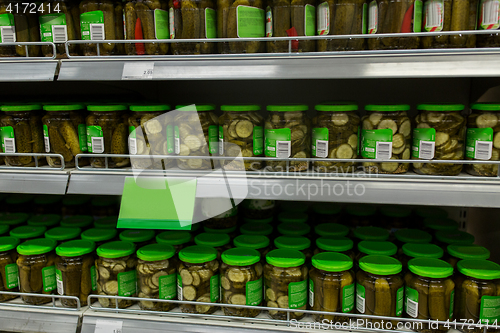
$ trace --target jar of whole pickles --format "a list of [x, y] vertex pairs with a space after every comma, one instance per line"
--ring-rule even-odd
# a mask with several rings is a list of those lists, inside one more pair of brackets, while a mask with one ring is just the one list
[[432, 235], [425, 231], [418, 229], [412, 229], [407, 228], [403, 229], [399, 229], [394, 233], [395, 241], [394, 241], [397, 246], [400, 247], [407, 243], [420, 243], [418, 244], [430, 243], [432, 240]]
[[[14, 237], [4, 236], [0, 238], [0, 272], [2, 272], [1, 276], [2, 278], [0, 288], [1, 291], [6, 291], [15, 292], [19, 291], [19, 272], [18, 267], [16, 263], [18, 255], [16, 248], [19, 244], [19, 239]], [[17, 297], [17, 295], [0, 295], [0, 302], [8, 301]]]
[[35, 209], [35, 214], [60, 214], [61, 210], [60, 206], [63, 196], [59, 195], [43, 195], [35, 197], [34, 201]]
[[401, 250], [402, 250], [399, 256], [399, 260], [402, 262], [403, 268], [407, 268], [407, 264], [410, 260], [414, 258], [418, 258], [439, 259], [443, 257], [444, 252], [442, 248], [434, 244], [411, 243], [407, 243], [402, 246]]
[[489, 259], [490, 255], [490, 251], [484, 247], [476, 245], [467, 245], [453, 244], [447, 246], [447, 262], [451, 264], [455, 269], [458, 261], [468, 259], [474, 259], [485, 260]]
[[[286, 249], [277, 249], [270, 252], [266, 255], [266, 263], [264, 267], [264, 271], [265, 299], [267, 307], [304, 310], [307, 308], [308, 289], [307, 291], [308, 270], [305, 264], [305, 258], [304, 254], [296, 250]], [[273, 319], [280, 320], [287, 320], [287, 312], [273, 310], [269, 310], [269, 314]], [[302, 312], [289, 312], [289, 319], [294, 319], [299, 320], [306, 315]]]
[[[177, 283], [178, 299], [182, 301], [191, 301], [211, 303], [218, 303], [220, 299], [220, 286], [219, 263], [217, 259], [217, 250], [208, 246], [200, 246], [190, 246], [183, 249], [179, 252], [179, 261]], [[202, 305], [180, 304], [181, 312], [187, 313], [210, 314], [214, 313], [218, 308], [214, 306]]]
[[240, 204], [242, 216], [246, 219], [263, 220], [267, 219], [271, 219], [274, 217], [276, 210], [276, 205], [275, 200], [268, 200], [250, 199], [246, 199]]
[[[460, 104], [420, 104], [417, 108], [420, 112], [415, 118], [416, 127], [413, 131], [412, 159], [445, 160], [461, 160], [464, 156], [464, 143], [466, 132], [466, 125], [465, 118], [459, 113], [464, 109], [464, 105]], [[413, 163], [414, 171], [419, 174], [432, 175], [455, 176], [459, 174], [462, 170], [463, 165], [459, 164]]]
[[[45, 153], [44, 142], [44, 137], [42, 127], [42, 106], [37, 104], [14, 105], [4, 105], [0, 107], [0, 110], [4, 112], [0, 117], [0, 127], [2, 151], [5, 153]], [[5, 156], [5, 162], [8, 166], [23, 167], [35, 166], [35, 159], [38, 159], [38, 165], [45, 164], [45, 157], [17, 156]]]
[[457, 230], [455, 231], [440, 231], [436, 232], [435, 237], [436, 239], [435, 244], [442, 246], [445, 250], [448, 245], [454, 244], [461, 245], [466, 245], [473, 244], [476, 238], [472, 234], [462, 231]]
[[[151, 244], [140, 248], [137, 252], [138, 261], [137, 266], [137, 276], [139, 293], [137, 297], [154, 299], [175, 300], [177, 297], [177, 261], [175, 257], [176, 252], [173, 246], [164, 244]], [[164, 302], [140, 301], [139, 305], [142, 310], [153, 311], [171, 311], [177, 304]]]
[[81, 237], [83, 240], [87, 240], [92, 241], [96, 244], [96, 248], [100, 247], [102, 245], [111, 241], [115, 240], [117, 234], [117, 230], [115, 229], [102, 229], [93, 228], [85, 230], [81, 233]]
[[75, 215], [73, 216], [67, 217], [62, 220], [60, 225], [63, 227], [77, 227], [82, 229], [80, 230], [85, 230], [92, 227], [94, 221], [92, 216], [88, 215]]
[[280, 236], [274, 239], [274, 244], [276, 248], [281, 249], [296, 250], [301, 252], [305, 255], [306, 261], [309, 265], [309, 260], [313, 255], [311, 247], [311, 242], [308, 238], [300, 236]]
[[[263, 268], [261, 262], [260, 254], [257, 250], [239, 247], [228, 250], [222, 254], [221, 275], [221, 302], [227, 304], [257, 306], [261, 306], [263, 299]], [[223, 307], [224, 314], [228, 316], [247, 317], [253, 318], [260, 314], [261, 310], [229, 307]]]
[[62, 201], [62, 216], [83, 215], [88, 211], [89, 205], [91, 198], [87, 195], [65, 195]]
[[[54, 252], [56, 245], [56, 241], [44, 238], [28, 240], [17, 246], [17, 251], [19, 255], [17, 261], [17, 265], [19, 269], [19, 290], [24, 293], [53, 294], [56, 289], [56, 275], [55, 262], [56, 256]], [[52, 301], [51, 297], [22, 296], [23, 302], [30, 305], [39, 305], [48, 303]]]
[[94, 222], [93, 227], [99, 229], [116, 229], [117, 226], [118, 216], [107, 216], [109, 217], [104, 217], [96, 219]]
[[[95, 267], [94, 258], [95, 242], [84, 240], [74, 240], [63, 243], [56, 248], [57, 259], [56, 260], [56, 271], [57, 291], [59, 295], [72, 296], [79, 297], [81, 306], [86, 306], [88, 297], [91, 293], [96, 291], [97, 287], [95, 277]], [[77, 308], [77, 301], [70, 299], [61, 299], [61, 303], [64, 307]]]
[[62, 242], [66, 242], [80, 237], [81, 231], [81, 229], [77, 227], [55, 227], [45, 232], [44, 237], [50, 239], [55, 240], [59, 246]]
[[439, 218], [443, 219], [448, 217], [448, 212], [442, 208], [430, 206], [420, 206], [422, 207], [415, 208], [413, 211], [413, 220], [415, 224], [415, 227], [419, 227], [419, 228], [423, 227], [424, 220], [428, 218]]
[[394, 243], [387, 241], [362, 241], [358, 243], [358, 247], [357, 262], [361, 258], [368, 255], [379, 255], [392, 257], [396, 257], [397, 252], [398, 248]]
[[333, 203], [319, 202], [311, 205], [312, 211], [312, 220], [315, 221], [315, 224], [332, 223], [336, 223], [340, 222], [340, 217], [342, 208], [339, 204]]
[[[276, 158], [310, 158], [310, 138], [311, 126], [309, 118], [307, 117], [308, 105], [268, 105], [269, 116], [265, 123], [265, 156]], [[272, 172], [284, 172], [289, 171], [294, 172], [303, 171], [307, 171], [309, 167], [309, 163], [304, 161], [267, 161], [266, 164]]]
[[329, 237], [329, 236], [336, 237], [343, 237], [347, 236], [349, 232], [349, 228], [344, 225], [343, 225], [336, 223], [325, 223], [317, 225], [314, 229], [315, 233], [318, 237], [324, 237], [322, 236]]
[[388, 240], [389, 236], [389, 232], [385, 229], [379, 227], [365, 226], [364, 227], [360, 227], [353, 230], [353, 237], [359, 241], [357, 242], [365, 240], [376, 241], [384, 241]]
[[[397, 259], [387, 256], [373, 255], [369, 255], [359, 259], [359, 269], [356, 276], [356, 284], [357, 282], [356, 292], [357, 296], [356, 301], [356, 307], [359, 314], [364, 314], [378, 316], [401, 317], [403, 310], [404, 280], [401, 273], [402, 269], [401, 263]], [[380, 322], [380, 319], [365, 319], [369, 322]], [[393, 321], [393, 325], [398, 323]]]
[[277, 230], [281, 235], [290, 236], [303, 236], [307, 237], [311, 236], [311, 227], [307, 224], [303, 223], [289, 222], [285, 222], [287, 223], [282, 223], [278, 225]]
[[355, 228], [375, 225], [378, 221], [377, 216], [377, 209], [374, 205], [366, 204], [352, 204], [346, 206], [345, 210], [347, 214], [346, 218], [348, 227]]
[[266, 236], [270, 237], [274, 230], [272, 226], [270, 224], [262, 223], [256, 224], [250, 223], [246, 223], [240, 227], [240, 233], [243, 235], [259, 235]]
[[5, 199], [6, 211], [9, 213], [27, 213], [31, 216], [33, 212], [32, 208], [34, 199], [34, 195], [22, 194], [9, 194]]
[[[257, 105], [222, 105], [221, 110], [225, 112], [219, 119], [219, 154], [222, 156], [238, 158], [236, 157], [259, 157], [264, 156], [264, 134], [263, 125], [264, 119], [258, 112], [261, 108]], [[227, 170], [244, 171], [254, 171], [262, 169], [263, 165], [263, 161], [238, 159], [234, 160], [225, 160], [221, 161], [222, 167]]]
[[222, 234], [226, 234], [232, 239], [239, 235], [238, 231], [237, 230], [237, 226], [233, 226], [235, 227], [220, 229], [216, 229], [205, 227], [204, 226], [203, 230], [205, 233]]
[[[40, 33], [38, 27], [38, 12], [35, 10], [38, 8], [38, 4], [34, 8], [31, 4], [23, 10], [21, 10], [22, 6], [28, 6], [20, 0], [15, 0], [11, 1], [3, 1], [1, 5], [2, 19], [4, 26], [2, 36], [3, 43], [10, 42], [40, 42]], [[27, 47], [28, 51], [28, 55], [26, 52], [26, 46], [22, 45], [18, 45], [14, 46], [0, 46], [0, 56], [5, 57], [19, 56], [22, 57], [35, 57], [39, 56], [40, 49], [40, 45], [32, 45]]]
[[[500, 116], [500, 104], [486, 103], [476, 103], [471, 106], [472, 114], [469, 115], [467, 121], [467, 129], [465, 155], [468, 160], [489, 160], [496, 161], [500, 160], [500, 128], [499, 124]], [[498, 165], [490, 164], [469, 164], [464, 167], [468, 173], [473, 175], [480, 176], [494, 177], [498, 176]]]
[[[329, 252], [316, 254], [312, 259], [312, 264], [313, 268], [310, 270], [309, 289], [309, 305], [313, 311], [319, 311], [343, 313], [354, 313], [355, 303], [355, 274], [353, 270], [353, 260], [345, 254]], [[322, 322], [326, 320], [335, 322], [348, 323], [351, 318], [340, 315], [333, 315], [313, 314], [315, 322]]]
[[[179, 105], [176, 106], [176, 113], [174, 117], [174, 124], [175, 154], [183, 156], [214, 156], [218, 155], [219, 125], [218, 117], [214, 113], [215, 108], [212, 104], [189, 105], [187, 106]], [[219, 166], [218, 162], [208, 158], [202, 159], [177, 159], [177, 166], [181, 169], [191, 169], [195, 170], [206, 169], [213, 169]]]
[[156, 241], [158, 244], [169, 245], [173, 246], [176, 254], [186, 246], [191, 240], [191, 235], [188, 231], [170, 230], [169, 231], [165, 231], [161, 233], [156, 236]]
[[[59, 154], [63, 155], [65, 167], [74, 167], [76, 162], [74, 157], [78, 154], [87, 153], [87, 138], [85, 120], [84, 114], [85, 106], [78, 104], [60, 104], [62, 105], [55, 104], [51, 105], [44, 105], [43, 109], [48, 112], [42, 117], [43, 127], [43, 131], [45, 147], [45, 152]], [[48, 164], [52, 167], [60, 167], [61, 163], [60, 158], [46, 157]], [[81, 166], [88, 165], [89, 162], [87, 158], [79, 158], [78, 165]]]
[[305, 202], [299, 201], [280, 201], [280, 212], [302, 213], [306, 213], [309, 209], [309, 205]]
[[202, 203], [202, 214], [209, 219], [203, 221], [203, 226], [213, 229], [225, 229], [229, 228], [236, 227], [238, 220], [238, 205], [222, 213], [215, 216], [212, 216], [214, 212], [212, 209], [217, 207], [213, 206], [207, 210], [204, 210], [203, 208], [206, 207], [206, 200]]
[[[91, 201], [91, 213], [96, 219], [100, 217], [114, 216], [118, 215], [118, 210], [119, 210], [117, 198], [113, 196], [94, 196]], [[88, 208], [86, 212], [88, 215]]]
[[29, 217], [29, 215], [25, 213], [6, 213], [8, 214], [0, 215], [0, 225], [6, 225], [10, 227], [8, 228], [15, 228], [19, 226], [25, 225]]
[[[360, 141], [360, 148], [362, 159], [389, 159], [393, 160], [404, 159], [410, 159], [411, 141], [411, 131], [412, 125], [407, 113], [410, 109], [410, 106], [406, 104], [398, 105], [372, 105], [364, 106], [367, 113], [362, 119], [362, 131]], [[374, 162], [364, 162], [363, 165], [367, 173], [398, 174], [407, 172], [409, 168], [409, 163], [385, 162], [380, 163]], [[395, 6], [404, 2], [394, 2]], [[371, 6], [376, 0], [369, 5]]]
[[150, 244], [155, 242], [155, 231], [153, 230], [130, 229], [122, 231], [119, 235], [119, 239], [122, 241], [133, 242], [138, 250], [139, 249], [146, 245]]
[[278, 222], [283, 223], [307, 223], [309, 218], [308, 214], [299, 212], [285, 211], [284, 211], [280, 213], [279, 214], [277, 218]]
[[457, 231], [459, 227], [459, 224], [455, 221], [451, 219], [447, 218], [426, 218], [423, 222], [424, 226], [424, 230], [428, 231], [428, 232], [433, 234], [439, 231], [445, 231], [450, 232]]
[[381, 226], [393, 233], [400, 229], [404, 228], [407, 224], [412, 212], [411, 208], [406, 206], [398, 205], [389, 205], [380, 207], [381, 219]]
[[36, 215], [29, 218], [27, 222], [28, 226], [43, 226], [48, 228], [53, 227], [59, 224], [61, 220], [61, 215], [55, 214], [45, 214], [41, 215]]
[[271, 249], [270, 242], [269, 238], [265, 236], [255, 235], [241, 235], [236, 237], [233, 241], [233, 246], [241, 248], [247, 248], [257, 250], [261, 255], [261, 259], [264, 259], [267, 254]]
[[479, 1], [477, 21], [477, 30], [492, 30], [490, 34], [485, 34], [477, 35], [477, 47], [496, 47], [500, 46], [500, 35], [498, 31], [500, 20], [497, 15], [497, 11], [495, 8], [494, 2], [484, 1]]
[[230, 242], [231, 238], [226, 234], [204, 233], [200, 233], [202, 234], [197, 235], [194, 240], [197, 245], [211, 247], [217, 249], [217, 259], [220, 260], [222, 253], [232, 247]]
[[21, 240], [21, 242], [38, 238], [43, 237], [45, 232], [47, 228], [43, 226], [21, 226], [15, 228], [10, 231], [10, 236], [15, 237]]
[[350, 239], [346, 237], [319, 237], [316, 241], [316, 248], [314, 251], [314, 255], [324, 252], [338, 252], [346, 255], [353, 260], [355, 259], [355, 255], [353, 249], [354, 242]]
[[[128, 297], [135, 297], [137, 292], [137, 282], [136, 271], [137, 259], [135, 254], [136, 248], [133, 242], [121, 241], [114, 241], [103, 244], [97, 248], [97, 253], [98, 259], [95, 261], [97, 274], [97, 295], [104, 295]], [[101, 306], [105, 308], [125, 308], [135, 303], [134, 301], [123, 299], [117, 300], [104, 297], [98, 299]]]
[[[360, 123], [360, 118], [357, 114], [358, 106], [353, 103], [332, 103], [316, 105], [315, 108], [318, 113], [312, 120], [312, 156], [318, 158], [343, 159], [356, 159], [359, 154], [358, 142], [359, 144], [358, 131]], [[354, 172], [356, 169], [356, 163], [352, 162], [335, 162], [313, 162], [313, 167], [316, 172], [326, 172], [343, 173]], [[317, 8], [320, 15], [325, 12], [329, 12], [329, 6], [327, 0]], [[337, 10], [347, 9], [350, 5], [344, 2]], [[331, 42], [326, 40], [318, 40], [318, 43], [327, 42]], [[334, 42], [346, 43], [346, 41], [339, 40]]]
[[[110, 105], [90, 105], [86, 107], [90, 114], [86, 117], [87, 145], [88, 153], [101, 154], [101, 153], [112, 154], [128, 154], [128, 117], [126, 114], [127, 106], [123, 105]], [[90, 160], [91, 166], [97, 168], [112, 168], [121, 167], [129, 165], [129, 159], [121, 157], [107, 158], [92, 157]], [[106, 2], [109, 0], [103, 0], [102, 6], [106, 6], [113, 5]], [[92, 0], [86, 0], [79, 5], [81, 5]]]

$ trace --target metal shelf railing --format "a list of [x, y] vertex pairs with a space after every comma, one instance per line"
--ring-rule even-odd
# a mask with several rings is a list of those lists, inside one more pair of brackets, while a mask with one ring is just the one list
[[[44, 309], [53, 309], [69, 311], [80, 311], [82, 307], [79, 297], [73, 296], [67, 296], [55, 294], [48, 294], [28, 293], [18, 292], [0, 291], [0, 295], [12, 295], [17, 297], [12, 300], [0, 303], [0, 307], [1, 306], [16, 308]], [[23, 296], [28, 296], [44, 298], [50, 299], [52, 301], [47, 305], [33, 305], [22, 303], [19, 298], [19, 297]], [[62, 299], [71, 300], [76, 302], [76, 307], [74, 308], [64, 307], [59, 300], [63, 300]]]
[[[13, 43], [0, 43], [0, 47], [17, 46], [24, 46], [25, 52], [25, 56], [1, 57], [0, 58], [0, 62], [22, 61], [31, 60], [52, 60], [56, 59], [57, 55], [57, 49], [55, 44], [51, 42], [17, 42]], [[44, 57], [46, 56], [29, 56], [29, 46], [51, 46], [52, 50], [52, 56]]]
[[[66, 166], [64, 161], [64, 157], [60, 154], [52, 153], [0, 153], [0, 157], [3, 156], [26, 157], [33, 157], [35, 165], [33, 166], [16, 166], [0, 165], [0, 169], [15, 170], [24, 170], [28, 171], [33, 170], [64, 170]], [[40, 165], [39, 161], [37, 157], [47, 157], [58, 158], [60, 162], [60, 167], [52, 167], [47, 164]]]

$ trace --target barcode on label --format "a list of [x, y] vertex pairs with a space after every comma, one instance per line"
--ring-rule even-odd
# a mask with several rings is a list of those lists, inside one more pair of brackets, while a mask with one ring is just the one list
[[104, 24], [90, 24], [90, 30], [91, 40], [104, 40]]
[[183, 292], [182, 294], [183, 289], [181, 284], [179, 283], [177, 283], [177, 290], [178, 300], [182, 301], [183, 299]]
[[14, 153], [16, 152], [15, 145], [15, 139], [13, 138], [4, 138], [4, 152], [7, 153]]
[[95, 153], [103, 153], [104, 151], [104, 145], [103, 138], [101, 137], [92, 137], [91, 140], [92, 148], [92, 152]]
[[175, 148], [175, 154], [179, 154], [180, 152], [180, 138], [175, 138], [175, 145], [174, 150]]
[[493, 142], [489, 141], [476, 141], [474, 158], [476, 159], [483, 160], [487, 160], [491, 159], [492, 153], [492, 146]]
[[54, 25], [52, 26], [52, 30], [53, 42], [56, 43], [63, 43], [67, 41], [67, 26], [65, 25]]
[[314, 292], [311, 288], [309, 291], [309, 304], [311, 308], [314, 306]]
[[370, 4], [369, 8], [368, 19], [368, 33], [372, 34], [377, 32], [378, 24], [378, 5], [374, 4]]
[[281, 158], [286, 158], [290, 157], [291, 153], [291, 142], [289, 141], [276, 141], [276, 157]]
[[442, 18], [442, 3], [439, 1], [432, 1], [428, 4], [426, 12], [426, 28], [434, 28], [439, 27], [441, 26]]
[[318, 7], [318, 17], [317, 21], [318, 25], [318, 29], [319, 35], [325, 35], [329, 33], [330, 18], [329, 7], [330, 6], [322, 6]]
[[316, 140], [316, 157], [326, 158], [328, 153], [328, 141], [322, 140]]
[[484, 26], [497, 24], [498, 22], [499, 1], [497, 0], [492, 0], [488, 1], [483, 2], [483, 20], [482, 25]]
[[223, 156], [224, 152], [224, 148], [223, 139], [219, 139], [219, 152], [220, 156]]
[[356, 300], [356, 308], [359, 313], [364, 314], [365, 312], [365, 297], [364, 299], [361, 295], [357, 295]]
[[57, 293], [60, 295], [64, 295], [63, 281], [62, 280], [57, 278], [56, 280], [57, 284]]
[[419, 150], [419, 158], [424, 159], [431, 159], [434, 157], [435, 147], [435, 142], [431, 141], [420, 141]]
[[50, 141], [48, 136], [44, 136], [44, 142], [45, 148], [45, 152], [48, 153], [50, 152]]
[[376, 147], [376, 159], [390, 159], [392, 155], [392, 142], [377, 142]]
[[15, 27], [13, 26], [2, 26], [4, 27], [0, 27], [1, 28], [0, 33], [1, 33], [2, 43], [11, 43], [16, 42]]
[[133, 155], [137, 154], [137, 148], [136, 139], [134, 138], [129, 138], [129, 150], [130, 154], [134, 154]]
[[416, 302], [408, 298], [407, 299], [407, 310], [406, 308], [407, 313], [410, 317], [417, 318], [418, 316], [418, 302]]

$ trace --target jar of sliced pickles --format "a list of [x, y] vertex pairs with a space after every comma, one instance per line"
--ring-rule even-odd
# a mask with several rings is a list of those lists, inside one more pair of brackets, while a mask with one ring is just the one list
[[309, 264], [309, 259], [313, 256], [313, 252], [311, 248], [311, 243], [310, 239], [302, 236], [295, 236], [287, 235], [285, 236], [280, 236], [274, 239], [274, 246], [279, 249], [283, 249], [296, 250], [302, 252], [305, 256], [307, 264]]
[[[94, 218], [97, 219], [101, 217], [114, 216], [118, 215], [119, 206], [117, 198], [113, 196], [94, 196], [91, 201], [91, 213]], [[86, 212], [88, 214], [88, 208]]]
[[[360, 122], [360, 118], [357, 114], [358, 106], [353, 103], [332, 103], [316, 105], [315, 108], [318, 112], [317, 116], [312, 119], [312, 156], [318, 158], [341, 159], [356, 159], [359, 154], [358, 141], [359, 143], [358, 133]], [[313, 167], [316, 172], [330, 172], [341, 173], [354, 172], [356, 169], [356, 163], [352, 162], [335, 162], [314, 162]], [[329, 10], [328, 2], [325, 2], [319, 6], [319, 14]], [[337, 10], [347, 9], [349, 5], [344, 4]], [[318, 43], [325, 42], [327, 40], [318, 40]], [[340, 40], [337, 42], [345, 42]]]
[[395, 244], [400, 248], [407, 243], [413, 243], [424, 244], [432, 242], [432, 235], [425, 231], [418, 229], [404, 228], [406, 229], [401, 229], [397, 230], [394, 234], [395, 240]]
[[96, 219], [93, 224], [94, 228], [101, 229], [115, 229], [117, 226], [118, 217], [116, 216], [111, 216], [107, 217], [104, 217]]
[[80, 237], [81, 231], [81, 229], [77, 227], [55, 227], [45, 232], [44, 237], [50, 239], [55, 240], [59, 246], [62, 242], [66, 242]]
[[276, 204], [274, 200], [245, 199], [240, 205], [241, 209], [242, 216], [246, 219], [262, 220], [271, 219], [273, 218], [276, 210]]
[[353, 249], [354, 242], [350, 239], [346, 237], [319, 237], [316, 241], [316, 248], [314, 251], [314, 255], [324, 252], [338, 252], [346, 255], [353, 260], [355, 259], [355, 255]]
[[367, 240], [374, 241], [386, 241], [389, 237], [389, 232], [385, 229], [379, 227], [365, 226], [364, 227], [360, 227], [353, 230], [353, 237], [359, 241]]
[[347, 236], [349, 232], [349, 228], [344, 225], [343, 225], [336, 223], [324, 223], [318, 225], [314, 228], [315, 234], [319, 237], [342, 237]]
[[21, 226], [15, 228], [10, 231], [10, 236], [15, 237], [21, 240], [21, 242], [38, 238], [43, 237], [45, 232], [47, 228], [43, 226]]
[[[310, 158], [310, 137], [311, 127], [309, 118], [307, 117], [308, 105], [268, 105], [269, 116], [265, 123], [265, 157], [281, 158]], [[276, 172], [284, 172], [289, 171], [293, 172], [302, 171], [307, 171], [309, 166], [308, 162], [302, 161], [267, 161], [266, 163], [270, 170]]]
[[232, 247], [230, 242], [231, 238], [226, 234], [220, 233], [222, 234], [208, 233], [204, 232], [196, 236], [194, 240], [197, 245], [211, 247], [217, 249], [217, 259], [220, 260], [222, 253]]
[[312, 211], [312, 220], [315, 221], [315, 224], [332, 223], [336, 223], [340, 222], [340, 216], [342, 211], [342, 207], [338, 204], [334, 203], [319, 202], [311, 205]]
[[37, 215], [33, 216], [28, 219], [27, 224], [30, 226], [43, 226], [48, 228], [53, 227], [59, 224], [61, 220], [61, 215], [55, 214], [44, 214], [42, 215]]
[[457, 230], [455, 231], [440, 231], [436, 232], [435, 237], [436, 239], [435, 244], [442, 246], [445, 250], [448, 245], [454, 244], [461, 245], [469, 245], [474, 243], [475, 238], [472, 234], [462, 231]]
[[234, 247], [247, 248], [257, 250], [261, 255], [261, 259], [264, 259], [267, 254], [271, 249], [270, 242], [269, 238], [265, 236], [255, 235], [241, 235], [236, 237], [233, 241]]
[[82, 215], [86, 213], [90, 205], [89, 205], [91, 198], [87, 195], [65, 195], [62, 201], [62, 216]]
[[129, 229], [131, 230], [126, 230], [122, 231], [119, 235], [120, 240], [123, 241], [131, 242], [135, 244], [136, 248], [140, 249], [144, 246], [155, 242], [155, 231], [153, 230]]
[[94, 220], [92, 216], [88, 215], [75, 215], [73, 216], [67, 217], [62, 220], [60, 225], [63, 227], [77, 227], [82, 229], [80, 230], [85, 230], [92, 227]]
[[303, 223], [289, 222], [285, 222], [287, 223], [282, 223], [278, 225], [277, 230], [281, 235], [290, 236], [301, 236], [310, 237], [311, 235], [311, 227], [307, 224]]
[[[410, 159], [411, 141], [410, 142], [412, 125], [407, 113], [410, 109], [410, 106], [406, 104], [398, 105], [375, 105], [374, 104], [364, 106], [367, 113], [362, 119], [362, 129], [360, 141], [360, 148], [362, 159], [383, 159], [387, 160]], [[365, 172], [371, 173], [394, 174], [398, 174], [407, 172], [409, 168], [409, 163], [400, 163], [396, 162], [363, 162]], [[394, 2], [395, 5], [403, 4], [403, 2]], [[369, 5], [371, 6], [375, 0]]]
[[447, 262], [451, 264], [455, 269], [459, 260], [472, 259], [486, 260], [490, 258], [490, 251], [484, 247], [476, 245], [467, 245], [453, 244], [447, 246]]
[[378, 222], [377, 215], [377, 207], [369, 204], [351, 204], [345, 207], [347, 225], [351, 228], [355, 228], [368, 226], [372, 226]]
[[202, 213], [207, 219], [203, 223], [204, 226], [213, 229], [225, 229], [229, 228], [236, 227], [238, 220], [238, 206], [233, 207], [230, 209], [215, 216], [213, 214], [220, 212], [219, 207], [215, 205], [211, 206], [212, 202], [207, 202], [205, 198], [202, 204]]
[[398, 248], [394, 243], [387, 241], [365, 241], [358, 242], [358, 247], [357, 262], [361, 258], [368, 255], [380, 255], [385, 256], [396, 257], [397, 252]]
[[173, 246], [177, 254], [181, 250], [191, 241], [191, 235], [188, 231], [168, 230], [170, 231], [165, 231], [161, 233], [156, 236], [156, 241], [158, 244], [169, 245]]
[[222, 234], [226, 234], [232, 239], [239, 235], [237, 228], [237, 226], [233, 226], [235, 227], [220, 229], [216, 229], [205, 227], [204, 226], [203, 230], [205, 233]]
[[247, 224], [243, 224], [240, 228], [240, 233], [243, 235], [259, 235], [266, 236], [270, 237], [273, 233], [274, 229], [270, 224], [264, 223], [245, 223]]
[[9, 213], [24, 213], [33, 214], [32, 205], [33, 207], [34, 196], [26, 194], [10, 194], [5, 198], [6, 211]]
[[416, 258], [420, 258], [439, 259], [443, 257], [444, 252], [442, 248], [434, 244], [411, 243], [407, 243], [402, 246], [402, 251], [399, 256], [399, 259], [406, 270], [407, 264], [411, 259]]
[[[417, 108], [420, 112], [415, 118], [416, 127], [413, 131], [412, 159], [445, 160], [461, 160], [464, 156], [464, 141], [466, 133], [466, 127], [465, 118], [459, 113], [464, 109], [464, 105], [460, 104], [420, 104]], [[450, 176], [457, 176], [462, 170], [463, 164], [435, 163], [413, 163], [414, 171], [419, 174]]]
[[59, 214], [61, 211], [61, 201], [64, 196], [60, 195], [41, 195], [34, 198], [35, 214]]
[[442, 208], [430, 206], [420, 206], [422, 207], [418, 207], [413, 210], [413, 220], [415, 224], [415, 227], [423, 227], [423, 223], [425, 219], [430, 218], [447, 218], [448, 216], [448, 212]]
[[445, 231], [450, 232], [457, 231], [459, 227], [459, 224], [455, 221], [451, 219], [447, 218], [440, 218], [433, 217], [429, 218], [425, 218], [423, 222], [424, 226], [424, 230], [428, 231], [428, 232], [433, 234], [439, 231]]
[[410, 207], [398, 205], [391, 205], [385, 206], [380, 207], [381, 219], [381, 226], [393, 233], [402, 228], [404, 228], [407, 224], [412, 212]]
[[[0, 274], [2, 278], [0, 288], [1, 291], [15, 292], [19, 291], [19, 272], [18, 267], [16, 263], [18, 256], [16, 249], [20, 241], [14, 237], [4, 236], [0, 238]], [[17, 297], [17, 295], [0, 295], [0, 302], [8, 301]]]
[[86, 230], [82, 232], [80, 236], [83, 240], [87, 240], [92, 241], [96, 244], [96, 248], [97, 248], [104, 244], [112, 241], [116, 239], [117, 233], [117, 229], [102, 229], [92, 228]]

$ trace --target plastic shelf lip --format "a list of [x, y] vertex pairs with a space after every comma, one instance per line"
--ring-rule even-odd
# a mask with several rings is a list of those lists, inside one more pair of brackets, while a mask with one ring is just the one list
[[0, 82], [10, 82], [41, 81], [54, 81], [56, 71], [58, 64], [58, 60], [41, 60], [37, 61], [31, 60], [26, 60], [24, 61], [18, 60], [16, 61], [8, 62], [0, 61]]
[[11, 172], [3, 168], [0, 172], [0, 192], [13, 193], [53, 194], [57, 194], [62, 195], [66, 193], [66, 189], [69, 179], [69, 170], [61, 171], [52, 171], [48, 169], [41, 172], [37, 171], [24, 171], [14, 170]]

